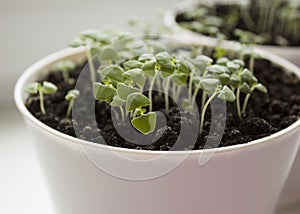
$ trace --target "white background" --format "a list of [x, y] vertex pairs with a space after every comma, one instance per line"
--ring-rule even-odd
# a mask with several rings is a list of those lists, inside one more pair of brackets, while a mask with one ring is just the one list
[[[0, 70], [1, 74], [0, 81], [0, 165], [0, 214], [54, 214], [48, 194], [33, 151], [23, 123], [13, 104], [13, 86], [17, 78], [24, 69], [39, 59], [57, 50], [64, 48], [70, 39], [80, 31], [91, 28], [102, 28], [107, 25], [111, 25], [126, 26], [128, 18], [137, 17], [143, 21], [150, 21], [153, 23], [159, 23], [161, 11], [170, 7], [179, 0], [57, 0], [0, 0]], [[300, 213], [296, 211], [291, 212], [285, 211], [284, 214]]]

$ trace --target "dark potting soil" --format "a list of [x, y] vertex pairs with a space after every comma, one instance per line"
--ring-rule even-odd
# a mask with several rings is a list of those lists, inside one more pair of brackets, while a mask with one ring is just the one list
[[[26, 106], [33, 115], [42, 122], [55, 129], [68, 135], [93, 142], [108, 145], [133, 149], [156, 150], [172, 150], [201, 149], [213, 147], [205, 144], [208, 138], [217, 142], [218, 137], [222, 139], [218, 147], [224, 147], [239, 144], [243, 144], [272, 134], [286, 128], [299, 119], [300, 115], [300, 79], [294, 74], [286, 72], [267, 61], [262, 59], [256, 61], [255, 68], [255, 74], [258, 78], [268, 89], [268, 94], [263, 94], [258, 92], [254, 92], [250, 99], [246, 114], [242, 121], [238, 120], [235, 112], [234, 105], [227, 104], [227, 118], [225, 131], [223, 135], [217, 131], [209, 135], [209, 132], [211, 123], [210, 118], [211, 114], [210, 110], [207, 111], [203, 134], [197, 137], [197, 141], [191, 145], [185, 144], [189, 142], [176, 143], [180, 129], [184, 125], [188, 127], [193, 125], [191, 120], [189, 120], [189, 113], [180, 113], [179, 108], [170, 100], [172, 106], [168, 115], [166, 115], [167, 121], [167, 125], [163, 127], [159, 127], [151, 136], [153, 143], [143, 144], [135, 134], [129, 133], [133, 140], [131, 141], [123, 139], [118, 133], [113, 123], [112, 118], [111, 107], [106, 103], [96, 101], [94, 106], [89, 104], [93, 99], [90, 80], [87, 76], [82, 78], [84, 87], [81, 89], [80, 102], [75, 102], [76, 108], [76, 114], [83, 115], [80, 120], [66, 118], [66, 114], [68, 103], [65, 99], [65, 95], [69, 90], [74, 88], [75, 84], [65, 84], [60, 73], [51, 73], [40, 81], [46, 80], [55, 83], [58, 87], [58, 91], [53, 95], [45, 95], [45, 104], [47, 115], [41, 115], [38, 96], [30, 96], [26, 102]], [[164, 112], [164, 97], [154, 92], [154, 110]], [[81, 73], [82, 68], [78, 68], [70, 74], [76, 80]], [[198, 107], [200, 105], [200, 94], [197, 98]], [[158, 117], [162, 116], [158, 113]], [[190, 135], [194, 133], [187, 133]]]
[[[215, 15], [219, 17], [225, 18], [231, 13], [235, 13], [239, 18], [237, 25], [236, 24], [235, 29], [241, 29], [246, 31], [250, 31], [255, 34], [263, 34], [266, 32], [260, 32], [258, 29], [255, 33], [250, 29], [247, 26], [242, 18], [240, 6], [235, 4], [222, 4], [214, 6], [216, 8], [208, 8], [211, 13], [210, 15]], [[279, 31], [275, 24], [269, 33], [268, 31], [270, 37], [267, 41], [262, 44], [264, 45], [285, 46], [289, 46], [296, 47], [300, 46], [300, 41], [292, 40], [283, 36]], [[228, 41], [229, 40], [237, 41], [238, 39], [234, 34], [234, 29], [229, 29], [225, 26], [220, 26], [220, 32], [227, 36]], [[177, 14], [176, 18], [176, 22], [180, 23], [191, 22], [196, 20], [186, 17], [184, 12]], [[258, 23], [258, 16], [259, 18], [258, 9], [254, 6], [249, 8], [249, 13], [253, 19], [254, 23]], [[274, 23], [278, 23], [279, 16], [276, 16]], [[206, 7], [203, 5], [199, 5], [199, 7]], [[203, 33], [205, 35], [210, 36], [210, 35]]]

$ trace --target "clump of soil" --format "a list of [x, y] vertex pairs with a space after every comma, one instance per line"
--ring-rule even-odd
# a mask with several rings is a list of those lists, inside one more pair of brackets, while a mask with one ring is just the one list
[[[235, 112], [234, 105], [227, 104], [227, 115], [226, 126], [224, 134], [216, 132], [209, 135], [209, 131], [211, 124], [210, 118], [211, 114], [210, 109], [206, 115], [206, 120], [203, 134], [197, 137], [197, 141], [188, 146], [188, 142], [179, 145], [175, 144], [178, 139], [179, 132], [182, 125], [188, 126], [192, 126], [192, 121], [188, 119], [191, 115], [181, 115], [179, 109], [172, 101], [170, 113], [166, 115], [167, 121], [167, 125], [163, 127], [158, 127], [156, 131], [151, 134], [154, 143], [142, 144], [136, 136], [132, 135], [134, 140], [130, 141], [123, 139], [118, 133], [113, 123], [112, 118], [111, 107], [104, 102], [96, 102], [94, 106], [89, 106], [89, 102], [81, 102], [85, 100], [90, 101], [94, 99], [92, 93], [90, 80], [86, 74], [84, 89], [81, 90], [81, 99], [76, 110], [79, 114], [84, 115], [83, 120], [67, 119], [65, 115], [67, 110], [68, 104], [65, 100], [65, 96], [69, 90], [75, 88], [74, 84], [65, 84], [60, 73], [50, 73], [42, 80], [50, 81], [58, 86], [58, 91], [54, 95], [45, 95], [45, 104], [47, 115], [40, 114], [39, 100], [38, 96], [30, 96], [26, 102], [26, 106], [33, 115], [42, 122], [55, 129], [68, 135], [76, 137], [96, 143], [132, 149], [155, 150], [176, 150], [199, 149], [210, 148], [210, 146], [205, 144], [208, 139], [213, 140], [221, 136], [221, 143], [216, 146], [223, 147], [246, 143], [272, 134], [286, 128], [296, 121], [300, 116], [300, 79], [294, 74], [286, 72], [267, 61], [261, 59], [256, 61], [255, 68], [255, 74], [258, 78], [268, 89], [268, 94], [264, 94], [256, 92], [251, 96], [246, 115], [242, 121], [238, 120]], [[154, 94], [154, 110], [164, 112], [164, 98], [158, 94]], [[82, 68], [78, 68], [70, 74], [76, 80], [82, 72]], [[201, 94], [197, 98], [198, 107], [200, 106]], [[95, 114], [96, 122], [93, 123], [94, 119], [90, 113], [91, 111]], [[122, 127], [123, 124], [118, 124]]]

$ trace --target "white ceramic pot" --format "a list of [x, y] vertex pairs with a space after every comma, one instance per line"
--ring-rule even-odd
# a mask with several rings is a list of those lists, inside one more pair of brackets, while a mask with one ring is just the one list
[[[202, 42], [210, 39], [210, 43], [214, 43], [217, 44], [217, 39], [200, 34], [181, 27], [178, 24], [175, 19], [177, 14], [187, 11], [196, 7], [202, 2], [204, 5], [210, 4], [212, 5], [216, 3], [231, 3], [235, 2], [237, 3], [248, 2], [248, 0], [212, 0], [208, 1], [200, 0], [187, 0], [189, 1], [184, 1], [174, 5], [174, 7], [166, 12], [164, 18], [165, 25], [168, 27], [178, 35], [185, 39], [189, 42]], [[265, 50], [289, 60], [290, 61], [299, 66], [300, 66], [300, 47], [285, 47], [265, 45], [258, 45], [258, 47]], [[222, 42], [228, 46], [232, 46], [235, 42], [226, 40]]]
[[[178, 25], [175, 19], [176, 15], [179, 13], [186, 11], [195, 7], [202, 1], [191, 0], [187, 1], [180, 2], [173, 7], [173, 9], [169, 10], [165, 13], [164, 19], [165, 23], [175, 34], [188, 42], [192, 43], [211, 44], [217, 45], [218, 41], [214, 38], [199, 34], [183, 28]], [[295, 162], [294, 166], [288, 179], [279, 202], [279, 206], [285, 207], [290, 206], [300, 201], [300, 151], [298, 157]], [[282, 57], [286, 59], [299, 66], [300, 66], [300, 47], [281, 47], [264, 45], [258, 45], [257, 47], [265, 50]], [[213, 4], [216, 2], [220, 2], [224, 3], [229, 2], [242, 2], [238, 0], [211, 0], [213, 1], [205, 2], [205, 4]], [[233, 48], [238, 46], [237, 42], [229, 41], [223, 41], [222, 45]], [[245, 3], [248, 0], [244, 0]]]
[[[164, 214], [168, 213], [177, 214], [187, 213], [192, 214], [200, 213], [213, 214], [272, 214], [296, 155], [299, 144], [300, 132], [300, 121], [273, 135], [245, 144], [216, 149], [210, 160], [205, 164], [199, 165], [199, 158], [212, 154], [212, 150], [194, 151], [175, 151], [171, 152], [130, 150], [91, 143], [68, 136], [50, 128], [36, 119], [25, 107], [24, 102], [27, 96], [23, 91], [24, 86], [44, 75], [55, 62], [64, 59], [71, 59], [81, 63], [85, 58], [83, 49], [66, 49], [44, 58], [25, 71], [18, 81], [15, 88], [15, 101], [26, 122], [29, 131], [32, 135], [32, 140], [48, 185], [56, 211], [61, 214], [80, 214], [84, 213], [95, 214], [101, 213], [120, 214]], [[283, 59], [273, 55], [268, 55], [267, 58], [274, 62], [283, 65], [288, 70], [294, 72], [300, 77], [300, 69]]]

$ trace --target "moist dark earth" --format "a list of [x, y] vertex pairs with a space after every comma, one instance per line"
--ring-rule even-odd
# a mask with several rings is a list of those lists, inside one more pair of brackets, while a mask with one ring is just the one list
[[[240, 6], [235, 4], [221, 4], [215, 6], [215, 9], [209, 8], [211, 13], [211, 14], [216, 15], [216, 16], [225, 18], [228, 14], [233, 13], [237, 13], [237, 16], [240, 17], [237, 24], [235, 28], [238, 29], [246, 30], [247, 31], [251, 31], [247, 26], [242, 18]], [[289, 46], [296, 47], [300, 46], [300, 41], [298, 40], [290, 40], [292, 39], [281, 37], [283, 36], [278, 33], [278, 30], [275, 24], [270, 33], [270, 39], [262, 44], [265, 44], [263, 45], [285, 46]], [[229, 40], [238, 40], [238, 38], [234, 35], [234, 31], [225, 27], [221, 27], [220, 30], [227, 38]], [[176, 22], [181, 23], [186, 22], [190, 22], [194, 21], [194, 19], [188, 18], [186, 17], [184, 12], [182, 13], [177, 14], [176, 18]], [[257, 11], [259, 10], [255, 7], [250, 7], [249, 12], [250, 13], [255, 23], [257, 23], [259, 15]], [[255, 32], [251, 32], [257, 34], [261, 34], [265, 32], [262, 32], [257, 31]], [[203, 7], [203, 5], [199, 5], [199, 7]], [[278, 21], [276, 20], [273, 22], [275, 23]], [[277, 20], [280, 17], [276, 17]], [[205, 35], [209, 36], [208, 34]]]
[[[79, 101], [75, 102], [76, 108], [76, 114], [83, 115], [80, 121], [73, 119], [66, 119], [66, 114], [68, 102], [64, 100], [68, 90], [73, 89], [75, 85], [65, 84], [60, 73], [54, 72], [49, 73], [46, 78], [38, 81], [46, 80], [56, 84], [59, 90], [53, 95], [45, 95], [45, 105], [47, 113], [46, 115], [41, 114], [39, 104], [39, 97], [31, 95], [26, 101], [26, 105], [30, 112], [39, 120], [52, 128], [71, 136], [96, 143], [132, 149], [147, 150], [159, 150], [163, 151], [174, 150], [194, 150], [205, 149], [213, 147], [224, 147], [239, 144], [243, 144], [272, 134], [286, 128], [296, 121], [300, 115], [300, 82], [298, 77], [294, 74], [286, 72], [267, 61], [261, 59], [256, 61], [255, 68], [255, 74], [258, 78], [268, 89], [268, 94], [264, 94], [259, 92], [254, 92], [251, 97], [249, 103], [244, 119], [241, 122], [236, 115], [234, 105], [227, 103], [227, 116], [225, 132], [224, 133], [216, 131], [210, 134], [209, 138], [213, 143], [205, 145], [209, 132], [211, 124], [210, 118], [211, 114], [210, 110], [207, 111], [203, 134], [195, 137], [196, 141], [176, 143], [181, 126], [192, 126], [193, 121], [187, 118], [193, 118], [187, 113], [180, 114], [178, 107], [171, 101], [171, 108], [170, 112], [167, 116], [167, 125], [159, 128], [149, 136], [152, 138], [153, 143], [145, 143], [137, 137], [142, 134], [135, 132], [131, 133], [133, 140], [131, 141], [123, 139], [116, 130], [112, 121], [111, 108], [108, 104], [94, 100], [92, 93], [90, 80], [87, 75], [82, 75], [84, 86], [81, 90]], [[163, 96], [154, 93], [154, 110], [164, 112], [164, 102]], [[71, 77], [76, 80], [80, 74], [89, 74], [80, 68], [78, 68], [71, 73]], [[197, 98], [198, 107], [200, 106], [201, 94]], [[92, 100], [95, 104], [94, 106], [89, 104]], [[218, 138], [222, 139], [218, 146]]]

